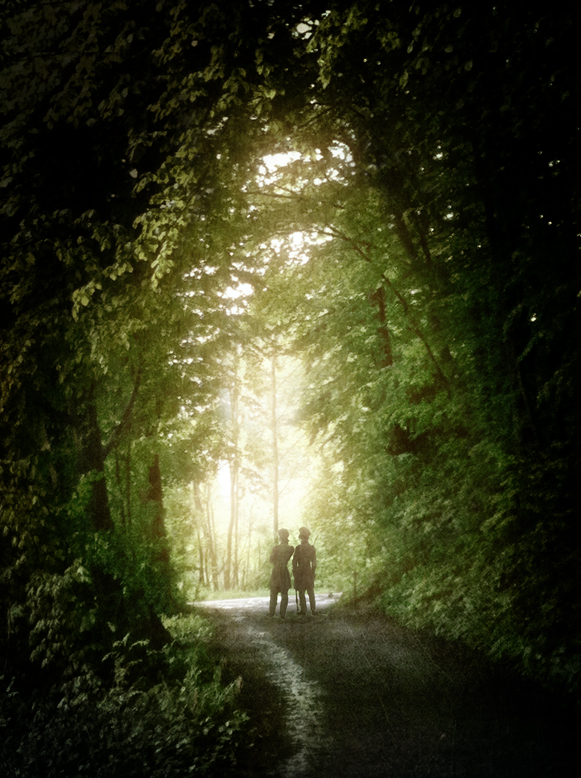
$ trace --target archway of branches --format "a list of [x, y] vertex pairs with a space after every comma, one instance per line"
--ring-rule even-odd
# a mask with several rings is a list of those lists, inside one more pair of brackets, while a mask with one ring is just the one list
[[[155, 622], [150, 613], [174, 609], [197, 588], [260, 587], [267, 577], [266, 551], [278, 524], [309, 524], [322, 551], [324, 579], [336, 589], [357, 569], [363, 590], [392, 615], [519, 661], [541, 676], [579, 683], [574, 658], [581, 629], [569, 609], [579, 589], [575, 475], [579, 459], [578, 172], [578, 86], [570, 61], [572, 25], [550, 13], [440, 6], [428, 11], [407, 3], [376, 4], [143, 2], [135, 5], [62, 2], [56, 16], [46, 4], [8, 3], [3, 69], [3, 263], [2, 272], [4, 492], [6, 609], [26, 614], [39, 591], [38, 570], [65, 582], [80, 576], [99, 602], [94, 624]], [[219, 531], [219, 484], [224, 490], [224, 531]], [[301, 503], [295, 493], [308, 475], [308, 498]]]

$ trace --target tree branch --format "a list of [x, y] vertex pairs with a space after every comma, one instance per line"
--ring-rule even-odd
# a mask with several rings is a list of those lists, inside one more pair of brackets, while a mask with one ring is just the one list
[[142, 367], [140, 366], [137, 372], [134, 385], [131, 396], [121, 418], [119, 423], [112, 432], [103, 450], [104, 458], [105, 459], [116, 445], [121, 434], [126, 427], [130, 419], [135, 401], [137, 397], [142, 375]]
[[[436, 369], [437, 373], [447, 388], [448, 394], [450, 394], [450, 384], [448, 379], [441, 368], [437, 359], [413, 315], [409, 305], [405, 298], [390, 280], [384, 272], [381, 279], [394, 294], [402, 306], [407, 317], [410, 323], [410, 328], [422, 342], [428, 354]], [[356, 241], [330, 225], [326, 225], [327, 233], [333, 236], [348, 242], [351, 246], [366, 262], [371, 263], [371, 259]], [[370, 248], [374, 247], [369, 243], [363, 243], [366, 247]]]

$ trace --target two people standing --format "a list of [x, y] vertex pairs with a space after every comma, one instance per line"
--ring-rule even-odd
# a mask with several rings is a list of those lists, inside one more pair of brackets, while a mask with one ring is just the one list
[[300, 615], [306, 616], [307, 608], [305, 595], [308, 594], [311, 613], [316, 615], [316, 607], [314, 591], [315, 572], [317, 564], [315, 547], [309, 543], [310, 531], [305, 527], [301, 527], [299, 531], [300, 544], [295, 548], [288, 543], [289, 533], [285, 528], [278, 531], [280, 543], [273, 548], [270, 558], [273, 568], [270, 581], [270, 605], [269, 612], [270, 616], [274, 616], [279, 592], [281, 596], [280, 607], [280, 617], [285, 618], [288, 605], [288, 593], [291, 583], [290, 576], [287, 565], [292, 555], [294, 586], [298, 593], [300, 604]]

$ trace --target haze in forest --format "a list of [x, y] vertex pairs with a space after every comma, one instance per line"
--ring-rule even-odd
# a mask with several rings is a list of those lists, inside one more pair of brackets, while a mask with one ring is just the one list
[[[43, 744], [55, 711], [59, 737], [70, 728], [67, 710], [100, 710], [101, 721], [119, 721], [123, 699], [135, 708], [127, 720], [155, 722], [156, 704], [176, 726], [159, 729], [160, 754], [185, 741], [206, 765], [245, 732], [233, 685], [224, 691], [203, 619], [183, 620], [189, 602], [225, 591], [265, 591], [269, 574], [268, 551], [279, 527], [311, 529], [320, 559], [317, 586], [335, 590], [407, 627], [458, 642], [570, 699], [578, 697], [581, 675], [578, 486], [580, 458], [580, 289], [578, 12], [469, 3], [283, 2], [143, 0], [117, 2], [6, 0], [0, 12], [0, 257], [0, 473], [2, 532], [0, 591], [4, 721], [26, 722], [37, 704]], [[198, 744], [181, 735], [191, 724]]]

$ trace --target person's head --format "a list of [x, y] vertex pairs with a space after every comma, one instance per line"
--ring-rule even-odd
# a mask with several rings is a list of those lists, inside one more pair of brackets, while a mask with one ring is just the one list
[[289, 538], [289, 531], [286, 529], [282, 528], [277, 531], [279, 532], [278, 533], [279, 539], [281, 543], [287, 543]]
[[311, 533], [309, 529], [305, 527], [301, 527], [299, 530], [299, 539], [302, 541], [308, 541], [309, 538]]

